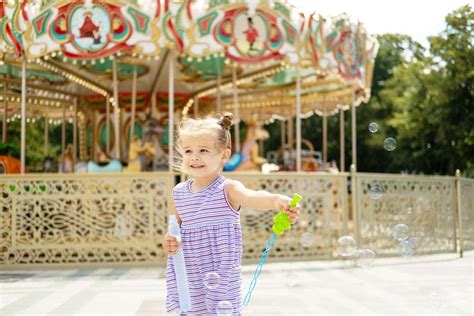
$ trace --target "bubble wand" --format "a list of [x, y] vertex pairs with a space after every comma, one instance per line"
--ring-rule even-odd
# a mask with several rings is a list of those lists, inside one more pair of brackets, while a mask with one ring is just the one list
[[[274, 218], [274, 223], [272, 227], [273, 234], [267, 242], [267, 244], [264, 250], [261, 255], [259, 265], [254, 273], [253, 278], [250, 284], [249, 289], [245, 297], [243, 302], [244, 306], [247, 306], [250, 300], [253, 291], [256, 285], [257, 280], [260, 274], [264, 264], [268, 257], [269, 253], [273, 246], [276, 240], [277, 235], [281, 235], [285, 230], [291, 229], [291, 222], [288, 216], [284, 211], [280, 211]], [[292, 200], [289, 205], [291, 208], [295, 207], [302, 198], [299, 194], [295, 193]]]

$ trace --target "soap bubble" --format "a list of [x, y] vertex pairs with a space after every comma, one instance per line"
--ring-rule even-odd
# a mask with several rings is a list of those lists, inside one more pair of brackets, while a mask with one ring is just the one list
[[220, 277], [218, 273], [214, 272], [211, 272], [206, 274], [204, 279], [203, 281], [206, 288], [211, 289], [216, 289], [220, 284]]
[[306, 232], [302, 234], [300, 238], [300, 242], [303, 247], [309, 247], [313, 244], [314, 240], [314, 236], [310, 233], [308, 232]]
[[400, 242], [399, 247], [399, 251], [401, 256], [404, 257], [412, 257], [415, 251], [415, 245], [409, 240], [404, 240]]
[[413, 212], [413, 208], [412, 207], [408, 207], [406, 211], [408, 215], [411, 215]]
[[420, 241], [419, 238], [415, 237], [410, 237], [408, 240], [413, 244], [414, 248], [418, 247]]
[[228, 301], [219, 301], [216, 308], [217, 315], [222, 316], [231, 316], [233, 312], [233, 308], [232, 304]]
[[397, 143], [395, 139], [390, 137], [384, 140], [384, 146], [385, 150], [390, 151], [392, 151], [396, 149]]
[[347, 257], [353, 255], [356, 250], [356, 243], [352, 236], [348, 236], [347, 235], [339, 238], [337, 242], [337, 253], [342, 256]]
[[378, 127], [377, 123], [373, 122], [369, 124], [368, 128], [371, 133], [376, 133], [378, 131]]
[[384, 192], [383, 188], [379, 185], [372, 185], [370, 189], [370, 197], [375, 200], [379, 199], [383, 196]]
[[375, 252], [370, 249], [359, 249], [355, 251], [354, 255], [354, 259], [358, 267], [365, 268], [371, 265], [374, 261], [376, 256]]
[[392, 236], [399, 241], [407, 240], [410, 230], [408, 226], [404, 224], [398, 224], [393, 228], [392, 232]]

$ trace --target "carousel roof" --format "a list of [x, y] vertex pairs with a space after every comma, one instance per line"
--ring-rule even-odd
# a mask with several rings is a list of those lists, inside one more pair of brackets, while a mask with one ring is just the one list
[[[8, 101], [10, 117], [19, 113], [20, 84], [22, 59], [27, 60], [28, 115], [62, 116], [62, 107], [70, 108], [72, 98], [79, 97], [79, 106], [82, 111], [92, 108], [103, 110], [105, 106], [104, 98], [113, 96], [112, 79], [113, 63], [117, 64], [119, 107], [126, 110], [130, 107], [133, 72], [137, 72], [137, 108], [142, 111], [151, 106], [151, 95], [157, 96], [156, 110], [167, 111], [168, 63], [175, 59], [175, 105], [185, 116], [195, 106], [194, 99], [198, 97], [200, 113], [215, 111], [220, 100], [219, 108], [232, 110], [234, 82], [237, 93], [241, 119], [269, 120], [277, 115], [281, 117], [295, 115], [295, 83], [297, 76], [301, 77], [302, 115], [333, 113], [346, 108], [354, 101], [358, 104], [369, 99], [374, 59], [377, 51], [377, 42], [366, 32], [361, 23], [355, 23], [345, 14], [331, 18], [324, 18], [316, 13], [303, 13], [286, 2], [265, 0], [253, 1], [212, 0], [208, 1], [131, 0], [39, 1], [9, 1], [0, 2], [0, 18], [3, 30], [0, 40], [0, 75], [3, 79], [4, 92], [0, 98]], [[221, 98], [216, 97], [217, 90], [221, 90]], [[237, 80], [232, 79], [235, 70]]]

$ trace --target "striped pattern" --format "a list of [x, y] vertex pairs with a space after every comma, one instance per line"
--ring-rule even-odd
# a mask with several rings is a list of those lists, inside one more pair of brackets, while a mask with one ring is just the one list
[[[192, 308], [191, 314], [201, 314], [212, 315], [216, 314], [216, 306], [221, 301], [229, 301], [233, 306], [234, 313], [238, 314], [241, 310], [241, 286], [242, 278], [241, 274], [242, 240], [240, 222], [240, 214], [231, 207], [226, 196], [225, 178], [220, 176], [207, 188], [198, 192], [191, 192], [191, 180], [178, 184], [173, 190], [173, 196], [176, 209], [182, 221], [181, 230], [184, 254], [188, 277]], [[167, 270], [167, 312], [179, 311], [179, 302], [172, 259], [168, 257]], [[213, 272], [220, 276], [220, 282], [218, 288], [208, 290], [203, 281], [207, 274]]]

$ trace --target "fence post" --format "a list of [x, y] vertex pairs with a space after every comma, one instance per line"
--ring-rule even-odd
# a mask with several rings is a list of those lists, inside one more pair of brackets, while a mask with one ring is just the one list
[[351, 180], [351, 191], [352, 209], [354, 226], [354, 230], [356, 237], [357, 248], [360, 248], [361, 244], [360, 237], [360, 221], [358, 209], [357, 204], [358, 203], [357, 194], [358, 190], [357, 189], [356, 168], [355, 164], [351, 164], [350, 168]]
[[[461, 193], [461, 173], [459, 169], [457, 169], [455, 174], [456, 178], [455, 180], [456, 186], [456, 215], [458, 224], [459, 242], [460, 242], [459, 247], [459, 251], [461, 259], [463, 256], [463, 237], [462, 218], [462, 214]], [[455, 237], [456, 239], [456, 234]]]

